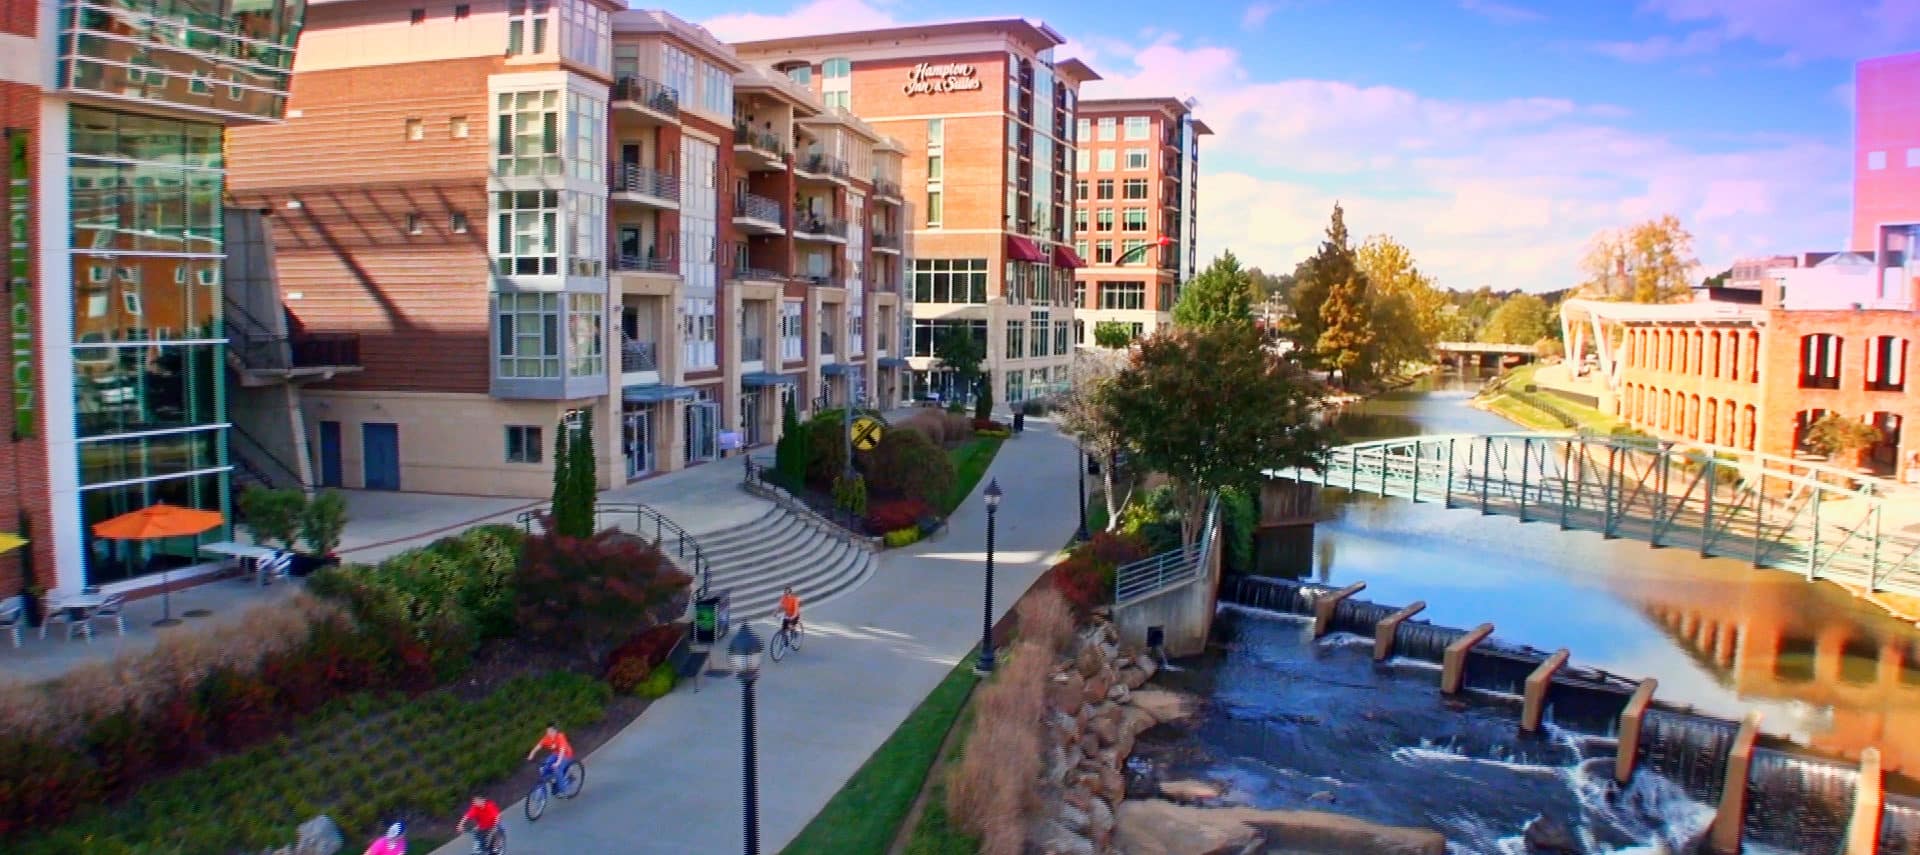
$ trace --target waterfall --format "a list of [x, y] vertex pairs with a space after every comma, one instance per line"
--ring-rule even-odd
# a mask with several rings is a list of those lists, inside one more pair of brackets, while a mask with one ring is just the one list
[[1372, 638], [1379, 622], [1398, 610], [1390, 607], [1365, 601], [1350, 599], [1341, 602], [1336, 606], [1330, 628], [1336, 632], [1348, 632], [1368, 638]]
[[1920, 855], [1920, 798], [1891, 794], [1885, 796], [1879, 844], [1875, 855]]
[[1300, 615], [1312, 615], [1312, 599], [1316, 592], [1324, 592], [1324, 588], [1265, 578], [1246, 576], [1231, 576], [1222, 582], [1219, 596], [1222, 601], [1242, 606], [1277, 612]]
[[1437, 663], [1443, 662], [1445, 648], [1467, 634], [1462, 630], [1434, 625], [1426, 622], [1405, 621], [1397, 627], [1393, 647], [1393, 655]]
[[1808, 855], [1838, 855], [1843, 848], [1859, 774], [1856, 767], [1815, 759], [1795, 756], [1765, 748], [1756, 748], [1749, 771], [1749, 802], [1744, 822], [1745, 840]]
[[1549, 718], [1557, 724], [1577, 731], [1612, 736], [1616, 735], [1619, 720], [1636, 686], [1625, 681], [1613, 680], [1589, 669], [1567, 668], [1558, 673], [1548, 691], [1547, 708]]
[[1709, 805], [1718, 804], [1724, 787], [1728, 756], [1738, 728], [1738, 724], [1726, 720], [1659, 709], [1649, 709], [1643, 721], [1642, 744], [1645, 763], [1652, 770], [1679, 784], [1693, 799]]
[[1484, 643], [1467, 652], [1464, 680], [1467, 687], [1484, 691], [1517, 696], [1523, 693], [1526, 679], [1546, 657], [1535, 654], [1492, 648]]

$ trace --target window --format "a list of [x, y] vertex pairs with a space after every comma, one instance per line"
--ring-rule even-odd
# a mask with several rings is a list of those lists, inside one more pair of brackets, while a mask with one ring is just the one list
[[1076, 200], [1087, 200], [1089, 197], [1089, 182], [1085, 180], [1076, 180], [1074, 183]]
[[943, 119], [936, 118], [927, 120], [927, 143], [930, 150], [942, 148], [944, 144], [944, 123]]
[[694, 369], [715, 367], [717, 363], [715, 313], [716, 302], [711, 298], [690, 298], [683, 299], [682, 332], [686, 367]]
[[469, 136], [468, 122], [467, 117], [463, 115], [449, 117], [449, 128], [450, 138], [457, 139], [463, 139]]
[[1136, 232], [1143, 232], [1147, 230], [1147, 210], [1143, 208], [1126, 208], [1123, 213], [1123, 231]]
[[1114, 226], [1114, 212], [1112, 208], [1106, 208], [1104, 207], [1097, 210], [1095, 231], [1111, 231]]
[[1906, 150], [1906, 166], [1910, 168], [1920, 168], [1920, 147], [1913, 147]]
[[1111, 240], [1100, 240], [1095, 242], [1095, 250], [1094, 263], [1103, 264], [1111, 264], [1114, 258], [1113, 243]]
[[1099, 200], [1112, 200], [1114, 197], [1114, 181], [1111, 179], [1099, 179], [1096, 184], [1096, 198]]
[[[1070, 352], [1071, 346], [1068, 336], [1069, 327], [1066, 322], [1064, 320], [1055, 322], [1053, 326], [1054, 338], [1054, 345], [1053, 354], [1058, 355], [1064, 355]], [[1056, 366], [1055, 373], [1063, 381], [1065, 376], [1061, 376], [1061, 367]]]
[[983, 258], [965, 259], [930, 259], [914, 259], [913, 298], [916, 303], [950, 303], [985, 304], [987, 300], [987, 260]]
[[821, 62], [821, 98], [823, 106], [829, 109], [835, 108], [850, 109], [851, 87], [851, 62], [844, 58], [831, 58]]
[[494, 209], [496, 218], [495, 271], [497, 275], [558, 275], [559, 193], [553, 190], [496, 192]]
[[1148, 198], [1148, 183], [1146, 179], [1125, 179], [1123, 189], [1124, 198], [1131, 200], [1144, 200]]
[[1126, 152], [1126, 170], [1143, 170], [1147, 168], [1147, 150], [1142, 148], [1128, 148]]
[[1131, 141], [1148, 139], [1150, 130], [1150, 119], [1145, 116], [1129, 116], [1124, 119], [1124, 139]]
[[1145, 253], [1142, 251], [1147, 243], [1142, 240], [1127, 240], [1122, 242], [1122, 250], [1121, 257], [1127, 259], [1127, 263], [1146, 263]]
[[424, 127], [423, 120], [418, 118], [409, 118], [405, 120], [405, 130], [406, 140], [411, 141], [421, 141], [424, 137]]
[[590, 181], [602, 180], [607, 155], [602, 133], [607, 114], [606, 104], [598, 99], [569, 90], [567, 94], [570, 115], [568, 133], [571, 144], [571, 170], [574, 178]]
[[467, 20], [470, 16], [470, 4], [458, 4], [454, 6], [453, 17], [455, 21]]
[[1086, 149], [1077, 149], [1075, 155], [1075, 162], [1076, 172], [1082, 172], [1091, 171], [1091, 151]]
[[421, 215], [417, 213], [410, 213], [406, 215], [406, 232], [411, 235], [418, 235], [423, 233], [423, 224]]
[[812, 71], [811, 66], [801, 65], [788, 70], [787, 74], [791, 80], [803, 87], [810, 87], [812, 80]]
[[611, 67], [611, 22], [609, 13], [597, 7], [589, 0], [562, 0], [564, 15], [561, 49], [564, 57], [606, 73]]
[[1089, 119], [1085, 118], [1079, 118], [1076, 122], [1076, 138], [1082, 140], [1086, 139], [1090, 136], [1091, 124]]
[[496, 324], [498, 376], [505, 378], [557, 378], [559, 374], [559, 293], [502, 293], [497, 296]]
[[939, 181], [943, 179], [943, 156], [939, 155], [929, 155], [927, 162], [927, 181]]
[[1076, 208], [1074, 214], [1074, 231], [1081, 232], [1088, 230], [1088, 209], [1084, 208]]
[[696, 94], [696, 60], [687, 52], [669, 44], [660, 48], [660, 65], [663, 84], [671, 88], [677, 94], [679, 103], [686, 103], [692, 101]]
[[604, 338], [605, 296], [596, 294], [568, 294], [568, 377], [592, 377], [605, 374]]
[[1111, 141], [1115, 140], [1116, 124], [1116, 119], [1112, 117], [1103, 117], [1098, 120], [1098, 139], [1101, 141]]
[[927, 214], [927, 226], [936, 228], [942, 224], [943, 209], [942, 200], [943, 193], [939, 190], [929, 190], [927, 194], [926, 210]]
[[935, 342], [950, 330], [959, 330], [967, 332], [984, 349], [987, 343], [987, 322], [983, 320], [933, 320], [916, 318], [912, 322], [912, 356], [925, 357], [934, 357]]
[[468, 233], [469, 229], [468, 218], [463, 212], [453, 212], [450, 216], [450, 222], [449, 227], [451, 232], [455, 234], [463, 234]]
[[426, 10], [422, 8], [416, 8], [411, 10], [410, 15], [410, 24], [415, 25], [423, 24], [426, 19]]
[[1016, 318], [1009, 318], [1005, 327], [1005, 342], [1004, 359], [1017, 359], [1025, 356], [1025, 338], [1026, 324]]
[[1028, 348], [1027, 355], [1031, 357], [1043, 357], [1048, 355], [1048, 342], [1050, 322], [1048, 312], [1042, 311], [1036, 311], [1031, 313], [1028, 324]]
[[1906, 339], [1883, 334], [1871, 340], [1868, 347], [1868, 361], [1865, 388], [1869, 391], [1904, 391], [1906, 366], [1908, 358], [1909, 343]]
[[538, 55], [546, 52], [546, 37], [549, 24], [549, 0], [508, 0], [509, 25], [507, 55]]
[[733, 108], [732, 76], [722, 68], [708, 63], [701, 63], [700, 72], [702, 86], [698, 103], [702, 109], [713, 115], [726, 116], [731, 115]]
[[543, 445], [541, 436], [542, 430], [537, 426], [521, 426], [511, 425], [506, 427], [506, 461], [512, 463], [541, 463]]
[[212, 88], [209, 82], [199, 72], [195, 72], [189, 80], [189, 91], [193, 94], [200, 94], [202, 95], [211, 94]]
[[135, 286], [122, 286], [122, 298], [123, 308], [126, 313], [132, 315], [143, 315], [143, 306], [140, 293]]
[[1144, 310], [1146, 303], [1146, 290], [1144, 281], [1117, 281], [1101, 283], [1099, 293], [1099, 308], [1109, 310]]
[[1075, 249], [1075, 253], [1080, 259], [1084, 260], [1090, 257], [1089, 245], [1086, 240], [1076, 240], [1074, 245]]
[[502, 176], [562, 175], [559, 135], [560, 93], [556, 90], [499, 93], [496, 102], [496, 157], [495, 174]]
[[1870, 151], [1867, 156], [1867, 169], [1876, 171], [1885, 169], [1887, 160], [1885, 151]]
[[781, 350], [782, 358], [786, 360], [798, 360], [804, 358], [804, 329], [802, 311], [803, 301], [791, 300], [782, 302], [780, 320]]
[[1115, 152], [1111, 149], [1103, 149], [1098, 152], [1098, 171], [1113, 171], [1115, 167]]
[[821, 74], [823, 81], [828, 81], [847, 78], [851, 76], [851, 61], [844, 58], [832, 58], [821, 62]]

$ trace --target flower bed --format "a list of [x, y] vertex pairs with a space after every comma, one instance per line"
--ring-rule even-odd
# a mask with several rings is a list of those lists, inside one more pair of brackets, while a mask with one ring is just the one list
[[294, 824], [323, 812], [347, 829], [371, 828], [384, 821], [455, 815], [473, 790], [524, 765], [524, 748], [550, 719], [570, 728], [600, 719], [611, 693], [604, 684], [583, 675], [556, 673], [511, 681], [482, 701], [465, 703], [442, 691], [409, 700], [398, 694], [362, 694], [330, 706], [305, 720], [292, 734], [147, 787], [131, 799], [110, 809], [94, 809], [52, 832], [8, 848], [18, 855], [68, 855], [79, 852], [113, 855], [156, 851], [210, 853], [259, 848], [288, 842]]

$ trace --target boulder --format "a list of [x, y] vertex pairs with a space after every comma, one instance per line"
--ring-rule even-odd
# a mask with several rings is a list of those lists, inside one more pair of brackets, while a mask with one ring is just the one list
[[1051, 783], [1064, 785], [1074, 770], [1074, 765], [1070, 756], [1063, 746], [1057, 744], [1048, 748], [1046, 771], [1046, 780]]
[[1029, 835], [1029, 845], [1039, 852], [1049, 855], [1096, 855], [1097, 851], [1092, 842], [1085, 837], [1063, 826], [1056, 820], [1049, 819], [1032, 826]]
[[1099, 776], [1099, 786], [1094, 790], [1095, 795], [1102, 797], [1111, 803], [1120, 803], [1125, 798], [1126, 786], [1124, 775], [1116, 768], [1109, 766], [1101, 769]]
[[1198, 699], [1188, 694], [1161, 689], [1143, 689], [1130, 694], [1130, 704], [1150, 715], [1156, 723], [1167, 723], [1183, 720], [1194, 714], [1198, 706]]
[[1062, 677], [1057, 677], [1048, 685], [1047, 698], [1049, 709], [1064, 713], [1073, 713], [1084, 700], [1085, 686], [1085, 679], [1077, 673], [1070, 673]]
[[335, 822], [327, 815], [319, 815], [299, 825], [297, 842], [293, 850], [299, 855], [336, 855], [345, 845], [344, 836]]
[[1205, 808], [1181, 806], [1161, 799], [1124, 801], [1117, 810], [1116, 846], [1130, 855], [1237, 855], [1263, 843], [1272, 850], [1311, 855], [1364, 852], [1373, 855], [1445, 855], [1445, 836], [1432, 830], [1382, 826], [1338, 814], [1309, 811], [1272, 811], [1247, 808]]
[[1222, 812], [1186, 808], [1159, 800], [1134, 800], [1120, 803], [1116, 811], [1114, 848], [1131, 855], [1235, 855], [1259, 840], [1257, 831], [1243, 822]]
[[1101, 715], [1093, 718], [1089, 723], [1088, 732], [1099, 739], [1100, 744], [1104, 746], [1114, 744], [1120, 732], [1120, 724], [1118, 715]]
[[1139, 698], [1142, 693], [1134, 693], [1130, 698], [1130, 706], [1124, 707], [1120, 721], [1121, 731], [1135, 737], [1156, 725], [1158, 721], [1151, 712], [1140, 707], [1138, 703]]
[[1154, 655], [1143, 655], [1134, 659], [1134, 666], [1145, 672], [1149, 680], [1160, 668], [1159, 662]]
[[1187, 803], [1221, 798], [1224, 793], [1220, 786], [1210, 782], [1194, 780], [1162, 781], [1159, 786], [1160, 795], [1176, 802]]
[[1058, 805], [1055, 811], [1055, 817], [1062, 826], [1077, 833], [1082, 833], [1089, 827], [1090, 819], [1087, 811], [1062, 800]]
[[1142, 668], [1133, 666], [1118, 668], [1117, 673], [1121, 684], [1129, 689], [1139, 689], [1151, 678], [1148, 671]]
[[1526, 851], [1532, 855], [1584, 855], [1584, 850], [1578, 839], [1565, 824], [1555, 819], [1543, 816], [1535, 819], [1526, 826], [1523, 835]]
[[1088, 703], [1097, 703], [1107, 699], [1109, 690], [1113, 684], [1111, 679], [1106, 671], [1101, 671], [1086, 680], [1083, 689], [1083, 698]]
[[1063, 802], [1085, 811], [1091, 811], [1093, 803], [1097, 800], [1088, 790], [1080, 787], [1072, 787], [1064, 791], [1061, 797]]
[[1108, 695], [1108, 699], [1114, 703], [1123, 704], [1129, 701], [1131, 689], [1122, 681], [1115, 683], [1109, 690]]

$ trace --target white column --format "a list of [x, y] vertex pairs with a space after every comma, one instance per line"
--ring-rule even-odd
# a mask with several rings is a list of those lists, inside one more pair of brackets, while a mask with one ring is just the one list
[[39, 149], [37, 209], [38, 221], [38, 345], [41, 356], [38, 394], [45, 436], [55, 572], [55, 589], [74, 591], [84, 584], [85, 540], [80, 509], [74, 392], [76, 384], [72, 350], [73, 334], [73, 297], [71, 285], [71, 212], [69, 187], [69, 109], [65, 100], [43, 97], [36, 141]]

